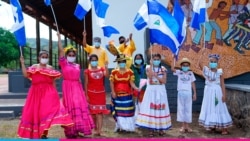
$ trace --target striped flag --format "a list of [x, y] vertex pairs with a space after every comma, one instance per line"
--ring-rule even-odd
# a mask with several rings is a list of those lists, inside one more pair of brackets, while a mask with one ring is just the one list
[[76, 8], [74, 12], [74, 15], [80, 20], [82, 20], [84, 17], [88, 12], [91, 8], [91, 0], [78, 0], [78, 2]]

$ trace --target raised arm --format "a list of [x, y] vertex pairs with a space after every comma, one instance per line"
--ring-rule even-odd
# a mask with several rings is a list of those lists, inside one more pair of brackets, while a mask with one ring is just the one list
[[85, 48], [87, 44], [86, 39], [87, 34], [84, 30], [82, 34], [83, 35], [83, 39], [82, 44], [84, 48]]
[[[134, 42], [132, 38], [132, 33], [130, 33], [129, 38], [131, 50], [131, 54], [132, 53], [136, 50], [136, 47]], [[131, 55], [132, 57], [132, 54]]]
[[24, 59], [22, 55], [20, 58], [20, 61], [22, 70], [23, 76], [27, 78], [28, 76], [27, 71], [25, 65]]
[[59, 58], [62, 58], [64, 55], [64, 51], [62, 45], [60, 33], [59, 32], [57, 33], [58, 39], [58, 48], [59, 54]]

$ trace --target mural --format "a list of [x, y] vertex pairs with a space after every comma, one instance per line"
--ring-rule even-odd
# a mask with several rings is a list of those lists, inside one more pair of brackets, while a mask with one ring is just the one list
[[[192, 64], [191, 69], [197, 74], [201, 75], [202, 73], [198, 65], [201, 60], [203, 65], [208, 65], [208, 55], [211, 53], [215, 53], [220, 54], [221, 58], [219, 61], [219, 67], [224, 69], [224, 78], [230, 78], [250, 71], [250, 0], [207, 0], [206, 7], [208, 8], [207, 13], [207, 22], [200, 26], [200, 30], [192, 29], [189, 25], [193, 14], [192, 9], [192, 0], [180, 0], [181, 5], [186, 17], [188, 25], [187, 26], [187, 37], [185, 42], [182, 46], [180, 50], [179, 59], [186, 57], [192, 60]], [[166, 48], [159, 45], [155, 45], [150, 47], [149, 51], [162, 54], [166, 63], [170, 65], [172, 61], [172, 54], [170, 50]], [[168, 6], [168, 10], [172, 11], [172, 5], [171, 2]]]

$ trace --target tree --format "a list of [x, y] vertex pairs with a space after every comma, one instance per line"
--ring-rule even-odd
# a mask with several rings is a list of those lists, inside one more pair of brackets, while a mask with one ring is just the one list
[[19, 51], [18, 44], [14, 36], [11, 32], [0, 27], [0, 68], [1, 66], [5, 67], [11, 62], [19, 58]]

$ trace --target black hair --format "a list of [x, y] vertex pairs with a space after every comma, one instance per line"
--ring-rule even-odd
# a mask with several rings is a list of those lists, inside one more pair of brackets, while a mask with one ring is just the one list
[[142, 60], [141, 66], [142, 65], [144, 64], [144, 59], [142, 54], [139, 53], [135, 55], [134, 58], [134, 64], [136, 64], [135, 61], [137, 56], [140, 56]]
[[[161, 61], [161, 56], [158, 52], [157, 54], [153, 54], [152, 56], [152, 60], [154, 57], [159, 57]], [[162, 63], [160, 63], [158, 67], [161, 69], [163, 68], [161, 67], [162, 65]], [[161, 71], [162, 71], [163, 70], [161, 70]]]
[[98, 60], [98, 56], [95, 54], [91, 54], [89, 57], [89, 63], [91, 61], [93, 57], [97, 58], [97, 62]]
[[72, 48], [71, 48], [67, 50], [65, 54], [67, 55], [71, 52], [73, 52], [76, 56], [76, 51]]
[[39, 56], [40, 58], [42, 54], [47, 54], [47, 56], [49, 56], [49, 52], [46, 50], [42, 50], [39, 52]]
[[126, 60], [120, 60], [122, 61], [117, 61], [118, 64], [123, 62], [126, 63]]
[[226, 7], [227, 3], [224, 1], [220, 1], [217, 6], [219, 8], [221, 8], [221, 4], [225, 4]]
[[[124, 43], [126, 39], [124, 36], [120, 36], [118, 39], [120, 44]], [[120, 42], [121, 39], [124, 39], [124, 42]]]

